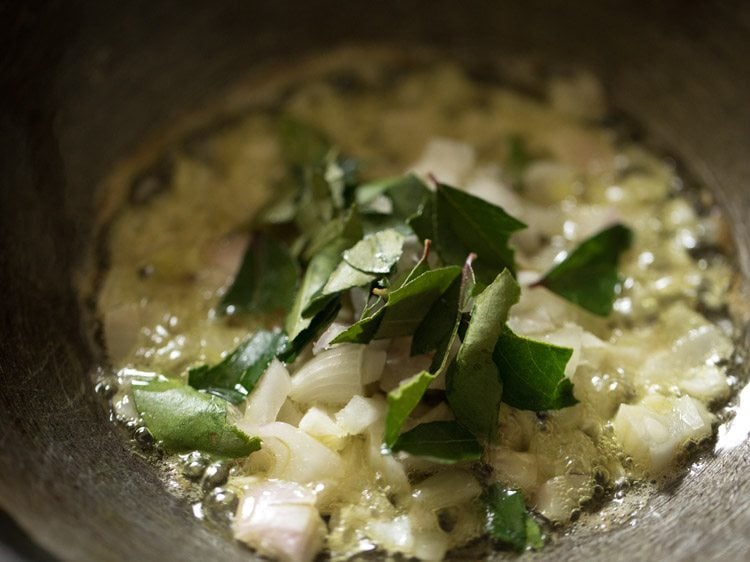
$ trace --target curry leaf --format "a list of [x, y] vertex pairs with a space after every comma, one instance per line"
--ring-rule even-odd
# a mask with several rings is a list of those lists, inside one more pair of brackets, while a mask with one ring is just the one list
[[480, 460], [483, 451], [482, 447], [468, 430], [455, 421], [438, 421], [418, 425], [412, 429], [400, 435], [391, 448], [395, 452], [402, 451], [414, 455], [428, 458], [438, 463], [449, 464], [464, 461]]
[[331, 273], [324, 286], [316, 293], [301, 313], [306, 317], [315, 314], [333, 297], [347, 290], [357, 287], [368, 285], [374, 281], [381, 275], [388, 273], [401, 256], [404, 240], [403, 235], [394, 230], [386, 230], [366, 236], [354, 245], [343, 252], [343, 258]]
[[414, 279], [420, 275], [430, 270], [428, 259], [431, 251], [432, 243], [430, 239], [425, 239], [423, 246], [423, 252], [420, 258], [410, 269], [399, 274], [395, 278], [391, 283], [390, 288], [391, 291], [396, 290]]
[[162, 442], [168, 452], [183, 452], [199, 450], [225, 457], [233, 458], [245, 456], [259, 449], [261, 444], [259, 438], [249, 436], [228, 421], [230, 404], [220, 398], [200, 392], [189, 386], [170, 381], [168, 382], [152, 382], [146, 385], [133, 387], [133, 395], [136, 408], [154, 437]]
[[342, 247], [342, 251], [348, 244], [352, 244], [361, 239], [363, 235], [362, 223], [357, 209], [353, 207], [347, 212], [324, 225], [317, 232], [305, 249], [303, 255], [304, 260], [308, 261], [334, 242], [341, 242], [336, 245]]
[[488, 488], [482, 498], [486, 516], [486, 529], [491, 538], [509, 546], [518, 552], [522, 552], [528, 547], [539, 548], [543, 539], [538, 526], [527, 510], [522, 493], [516, 490], [510, 490], [500, 484], [496, 483]]
[[311, 318], [304, 319], [304, 323], [296, 325], [298, 329], [293, 338], [290, 338], [286, 347], [278, 356], [282, 361], [288, 362], [292, 362], [303, 348], [317, 337], [336, 317], [341, 307], [340, 298], [336, 297], [325, 304], [325, 306]]
[[469, 312], [475, 283], [472, 263], [475, 258], [475, 254], [470, 254], [465, 262], [460, 279], [456, 279], [453, 283], [432, 306], [416, 330], [411, 344], [411, 356], [435, 351], [430, 371], [437, 374], [444, 366], [448, 359], [450, 351], [458, 335], [458, 329], [463, 314]]
[[297, 336], [311, 325], [312, 318], [326, 309], [330, 312], [331, 301], [335, 300], [335, 296], [321, 301], [316, 313], [303, 314], [327, 282], [333, 272], [341, 261], [341, 253], [356, 242], [361, 236], [361, 226], [355, 213], [351, 212], [341, 221], [337, 223], [337, 227], [324, 244], [321, 241], [322, 249], [313, 256], [308, 265], [291, 309], [285, 320], [285, 330], [291, 340], [296, 340]]
[[474, 268], [479, 281], [488, 285], [504, 268], [515, 272], [514, 252], [507, 244], [512, 233], [527, 226], [509, 215], [501, 208], [474, 196], [447, 185], [438, 183], [436, 197], [436, 242], [438, 252], [448, 264], [460, 264], [471, 251], [478, 255]]
[[430, 239], [435, 240], [436, 233], [435, 200], [435, 195], [430, 191], [418, 206], [416, 211], [405, 220], [407, 224], [420, 239]]
[[621, 254], [628, 250], [632, 242], [632, 231], [620, 223], [598, 233], [584, 241], [563, 261], [550, 270], [536, 285], [543, 286], [568, 300], [597, 315], [606, 316], [610, 313], [616, 294], [615, 290], [618, 283], [617, 265]]
[[477, 297], [472, 308], [471, 319], [463, 341], [455, 360], [448, 370], [446, 382], [446, 392], [448, 401], [458, 421], [480, 438], [489, 441], [493, 440], [496, 434], [499, 409], [503, 393], [503, 387], [498, 372], [498, 368], [492, 361], [493, 350], [503, 329], [510, 307], [518, 301], [520, 294], [520, 288], [509, 271], [505, 270]]
[[391, 448], [398, 438], [401, 429], [411, 413], [420, 401], [426, 390], [436, 376], [426, 371], [422, 371], [402, 381], [398, 387], [390, 391], [387, 396], [387, 409], [385, 425], [384, 444]]
[[365, 208], [380, 196], [386, 196], [391, 201], [392, 213], [395, 217], [403, 221], [416, 213], [425, 199], [431, 197], [432, 193], [420, 179], [412, 173], [408, 175], [371, 182], [361, 185], [357, 188], [356, 195], [357, 204]]
[[[378, 276], [374, 274], [366, 273], [353, 267], [346, 262], [342, 260], [337, 266], [324, 286], [321, 290], [320, 294], [316, 296], [316, 300], [340, 293], [351, 288], [367, 285], [376, 280]], [[310, 313], [308, 308], [304, 313]]]
[[[472, 255], [467, 260], [460, 278], [456, 278], [433, 305], [418, 327], [412, 342], [419, 339], [417, 347], [423, 346], [426, 350], [415, 353], [415, 345], [412, 343], [412, 355], [436, 350], [429, 372], [423, 371], [401, 382], [397, 388], [389, 392], [387, 398], [386, 426], [384, 440], [386, 447], [391, 447], [398, 437], [400, 431], [408, 417], [420, 401], [432, 381], [446, 368], [450, 350], [457, 335], [462, 309], [465, 304], [463, 300], [465, 292], [470, 292], [473, 285], [473, 274], [471, 270]], [[422, 267], [426, 267], [426, 262], [430, 249], [430, 241], [426, 239], [424, 252], [420, 261], [409, 274], [404, 284], [417, 275], [417, 271]]]
[[388, 229], [365, 236], [360, 242], [343, 252], [343, 259], [352, 267], [366, 273], [377, 274], [388, 274], [401, 256], [405, 239], [403, 235], [394, 229]]
[[424, 272], [402, 286], [389, 293], [386, 305], [371, 316], [362, 319], [336, 337], [332, 343], [350, 342], [355, 343], [367, 343], [372, 339], [380, 339], [412, 335], [433, 304], [460, 274], [461, 270], [456, 265]]
[[245, 252], [242, 262], [233, 282], [218, 305], [219, 314], [230, 314], [243, 313], [254, 314], [287, 311], [294, 300], [298, 273], [297, 265], [286, 247], [266, 234], [257, 232], [253, 237]]
[[572, 354], [572, 349], [553, 345], [521, 337], [513, 333], [509, 328], [505, 327], [496, 344], [493, 353], [493, 359], [499, 370], [504, 387], [503, 401], [516, 408], [537, 411], [558, 409], [574, 405], [577, 401], [573, 395], [573, 385], [565, 375], [565, 368]]
[[287, 341], [286, 335], [281, 332], [273, 332], [261, 330], [239, 346], [219, 363], [213, 366], [206, 365], [189, 370], [188, 379], [190, 386], [216, 394], [234, 403], [241, 402], [253, 389], [273, 358], [285, 348]]

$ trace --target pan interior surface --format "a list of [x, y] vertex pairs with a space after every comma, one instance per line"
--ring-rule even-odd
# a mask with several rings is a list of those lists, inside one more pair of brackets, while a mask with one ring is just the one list
[[[549, 68], [583, 66], [602, 78], [612, 103], [643, 126], [647, 141], [677, 157], [700, 182], [716, 187], [716, 195], [732, 220], [740, 265], [747, 274], [750, 233], [744, 219], [750, 210], [750, 164], [744, 156], [750, 140], [750, 109], [744, 101], [750, 88], [750, 74], [745, 65], [748, 11], [683, 6], [670, 2], [643, 11], [621, 12], [593, 3], [532, 2], [527, 7], [501, 7], [489, 2], [468, 2], [459, 13], [450, 3], [393, 5], [391, 10], [374, 11], [364, 3], [313, 2], [294, 9], [262, 3], [148, 7], [139, 1], [128, 6], [105, 2], [85, 11], [52, 3], [36, 13], [18, 9], [8, 33], [0, 131], [3, 145], [0, 202], [0, 285], [4, 292], [0, 305], [5, 335], [0, 343], [0, 359], [3, 449], [0, 458], [0, 501], [3, 509], [39, 544], [57, 558], [85, 560], [154, 560], [249, 559], [249, 552], [211, 532], [193, 518], [188, 505], [167, 494], [151, 467], [123, 446], [90, 382], [91, 371], [102, 359], [86, 310], [78, 300], [76, 273], [89, 254], [102, 198], [95, 190], [114, 164], [150, 138], [154, 139], [182, 116], [210, 110], [211, 102], [229, 91], [237, 79], [260, 80], [292, 58], [349, 43], [439, 47], [454, 56], [495, 62], [523, 57]], [[746, 536], [750, 526], [747, 432], [736, 424], [737, 445], [705, 459], [688, 478], [655, 499], [636, 526], [619, 527], [604, 533], [588, 529], [560, 539], [537, 556], [545, 558], [715, 558], [740, 559], [750, 552]]]

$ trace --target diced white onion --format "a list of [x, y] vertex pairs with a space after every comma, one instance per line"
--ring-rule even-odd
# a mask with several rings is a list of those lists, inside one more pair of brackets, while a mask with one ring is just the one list
[[440, 472], [427, 478], [414, 488], [412, 495], [415, 501], [430, 509], [435, 511], [449, 507], [463, 504], [471, 501], [479, 496], [482, 492], [482, 487], [471, 473], [463, 469], [452, 468]]
[[351, 324], [335, 321], [328, 326], [328, 327], [320, 336], [314, 344], [312, 349], [313, 355], [317, 355], [322, 351], [329, 347], [331, 341], [350, 326]]
[[368, 536], [378, 545], [388, 551], [393, 552], [411, 552], [413, 548], [414, 539], [412, 531], [411, 521], [409, 517], [405, 515], [401, 515], [391, 519], [373, 519], [367, 523], [366, 531]]
[[243, 418], [238, 425], [244, 431], [249, 434], [253, 434], [256, 427], [275, 421], [291, 389], [291, 379], [287, 370], [280, 361], [274, 359], [261, 377], [258, 383], [248, 398]]
[[646, 387], [656, 384], [668, 389], [672, 385], [697, 398], [707, 401], [725, 396], [729, 393], [729, 386], [723, 370], [715, 365], [718, 360], [729, 357], [732, 351], [732, 342], [716, 326], [709, 324], [690, 329], [685, 335], [675, 340], [670, 349], [657, 351], [649, 356], [638, 375], [639, 382]]
[[[268, 477], [282, 479], [304, 484], [332, 480], [343, 477], [344, 472], [341, 457], [333, 451], [303, 431], [282, 422], [274, 422], [257, 428], [256, 434], [262, 439], [262, 455], [255, 453], [249, 457], [250, 469], [257, 468], [265, 470]], [[261, 466], [254, 465], [256, 456]]]
[[356, 395], [347, 403], [345, 407], [338, 411], [335, 415], [336, 424], [349, 435], [356, 435], [362, 433], [369, 427], [376, 422], [382, 419], [385, 413], [385, 405], [382, 399], [368, 398]]
[[282, 406], [277, 416], [276, 421], [283, 422], [297, 427], [304, 414], [300, 408], [291, 399], [287, 399]]
[[521, 489], [527, 498], [536, 492], [538, 484], [538, 472], [536, 455], [524, 452], [518, 452], [505, 447], [500, 447], [492, 451], [490, 457], [490, 463], [494, 470], [495, 479], [511, 487]]
[[299, 428], [323, 443], [328, 447], [334, 450], [338, 451], [344, 446], [347, 432], [338, 425], [327, 412], [317, 407], [311, 407], [302, 418], [299, 423]]
[[266, 481], [253, 484], [245, 488], [233, 524], [234, 536], [258, 551], [262, 555], [284, 562], [310, 562], [322, 548], [325, 526], [315, 506], [315, 494], [304, 487], [293, 482], [275, 481]]
[[549, 479], [542, 485], [537, 494], [535, 508], [546, 518], [556, 523], [564, 523], [569, 520], [574, 510], [591, 497], [593, 489], [593, 481], [591, 477], [583, 475], [571, 475], [559, 476]]
[[354, 395], [363, 394], [363, 386], [378, 379], [383, 369], [386, 355], [384, 351], [357, 344], [343, 344], [323, 351], [303, 365], [293, 376], [290, 397], [298, 403], [307, 404], [318, 403], [336, 405], [343, 405]]
[[677, 398], [654, 394], [647, 396], [636, 405], [621, 404], [614, 421], [614, 432], [624, 451], [649, 472], [656, 473], [666, 468], [683, 447], [690, 441], [698, 441], [710, 435], [713, 418], [702, 403], [688, 396]]

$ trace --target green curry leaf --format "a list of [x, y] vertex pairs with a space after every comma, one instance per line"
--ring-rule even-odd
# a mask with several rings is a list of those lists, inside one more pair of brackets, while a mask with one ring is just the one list
[[504, 268], [515, 272], [514, 252], [508, 245], [509, 238], [515, 231], [525, 228], [525, 224], [512, 217], [501, 208], [472, 195], [447, 185], [438, 183], [436, 197], [436, 243], [438, 252], [448, 264], [460, 264], [470, 252], [478, 254], [474, 268], [478, 281], [488, 285]]
[[204, 365], [189, 370], [188, 381], [193, 388], [202, 389], [221, 396], [234, 403], [239, 403], [252, 391], [269, 364], [285, 347], [287, 343], [287, 336], [281, 332], [272, 332], [264, 330], [259, 330], [246, 341], [241, 344], [219, 363], [213, 366]]
[[424, 272], [402, 286], [389, 293], [386, 304], [371, 316], [362, 319], [336, 337], [332, 343], [350, 342], [355, 343], [367, 343], [372, 339], [380, 339], [412, 335], [432, 305], [461, 273], [461, 269], [455, 265]]
[[476, 298], [472, 309], [471, 318], [464, 338], [455, 360], [448, 369], [446, 383], [446, 393], [448, 401], [458, 421], [479, 438], [488, 441], [494, 440], [497, 429], [498, 416], [503, 390], [497, 367], [492, 360], [492, 353], [503, 329], [510, 307], [518, 301], [520, 294], [520, 288], [509, 271], [505, 270], [483, 291]]
[[610, 313], [616, 294], [615, 290], [619, 280], [617, 267], [620, 256], [631, 247], [632, 231], [619, 223], [598, 233], [584, 241], [563, 261], [551, 269], [536, 285], [543, 286], [568, 300], [597, 315], [606, 316]]
[[[361, 236], [361, 227], [356, 212], [350, 211], [324, 239], [320, 241], [321, 248], [311, 259], [306, 269], [291, 309], [285, 320], [285, 330], [291, 341], [299, 343], [308, 337], [297, 340], [298, 335], [304, 331], [307, 335], [311, 334], [309, 328], [313, 323], [313, 317], [318, 317], [318, 324], [322, 318], [327, 318], [333, 308], [330, 303], [337, 299], [337, 295], [320, 301], [315, 310], [307, 311], [311, 304], [326, 284], [341, 260], [341, 255], [343, 251], [355, 243]], [[325, 309], [329, 314], [321, 314]], [[314, 337], [315, 329], [311, 335]]]
[[436, 376], [426, 371], [422, 371], [402, 381], [397, 388], [390, 391], [387, 396], [387, 407], [384, 440], [385, 447], [392, 447], [398, 438], [401, 429], [411, 413], [420, 401], [426, 390]]
[[183, 452], [198, 450], [224, 457], [233, 458], [246, 456], [260, 448], [260, 438], [250, 437], [228, 421], [230, 404], [220, 398], [198, 391], [191, 387], [175, 382], [168, 382], [152, 382], [146, 385], [133, 387], [133, 395], [136, 408], [148, 428], [156, 439], [162, 442], [168, 452]]
[[543, 538], [539, 527], [527, 510], [522, 493], [516, 490], [508, 489], [496, 482], [488, 488], [482, 498], [486, 516], [486, 529], [491, 538], [510, 547], [517, 552], [522, 552], [529, 547], [538, 548], [542, 546]]
[[391, 448], [395, 452], [403, 451], [416, 456], [425, 457], [442, 464], [452, 464], [463, 461], [479, 460], [483, 452], [482, 447], [470, 432], [458, 423], [454, 421], [437, 421], [418, 425], [412, 429], [400, 435]]
[[356, 191], [356, 203], [364, 209], [380, 196], [385, 196], [391, 201], [392, 215], [401, 221], [405, 221], [417, 212], [425, 199], [432, 197], [432, 193], [420, 179], [413, 174], [385, 179], [360, 185]]
[[535, 411], [554, 410], [574, 405], [577, 401], [573, 395], [573, 385], [565, 375], [565, 368], [572, 354], [572, 349], [553, 345], [521, 337], [515, 334], [506, 326], [497, 341], [492, 357], [499, 370], [504, 387], [503, 401], [516, 408]]
[[285, 246], [264, 233], [255, 233], [245, 252], [242, 262], [233, 282], [221, 300], [217, 308], [219, 313], [232, 315], [237, 313], [258, 314], [276, 312], [286, 312], [290, 307], [294, 299], [297, 286], [298, 269], [295, 261]]
[[366, 236], [359, 242], [352, 247], [344, 251], [342, 259], [352, 267], [364, 273], [377, 274], [388, 274], [401, 257], [405, 238], [401, 233], [393, 229], [387, 229]]

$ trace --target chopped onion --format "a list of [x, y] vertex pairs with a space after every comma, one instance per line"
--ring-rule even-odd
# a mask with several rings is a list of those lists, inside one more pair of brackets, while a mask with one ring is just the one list
[[282, 406], [277, 416], [276, 421], [283, 422], [294, 426], [298, 426], [304, 414], [298, 406], [291, 400], [287, 399]]
[[291, 482], [270, 480], [253, 484], [245, 488], [233, 524], [234, 536], [258, 551], [262, 555], [277, 559], [283, 562], [310, 562], [322, 548], [325, 531], [325, 525], [315, 506], [315, 494], [301, 485]]
[[412, 495], [415, 501], [430, 509], [435, 511], [449, 507], [464, 504], [477, 498], [482, 492], [482, 486], [471, 473], [463, 469], [451, 468], [440, 472], [426, 479], [414, 488]]
[[338, 411], [335, 415], [336, 424], [349, 435], [356, 435], [362, 433], [369, 427], [376, 422], [382, 419], [385, 413], [385, 404], [382, 399], [370, 398], [366, 398], [356, 395], [349, 401], [345, 407]]
[[322, 351], [329, 347], [331, 341], [350, 326], [351, 324], [335, 321], [328, 326], [328, 327], [320, 336], [313, 346], [312, 351], [313, 355], [317, 355]]
[[382, 548], [390, 552], [401, 552], [408, 553], [412, 551], [414, 542], [414, 538], [410, 518], [404, 514], [391, 519], [374, 519], [369, 521], [366, 526], [367, 536]]
[[667, 467], [679, 451], [690, 441], [698, 441], [710, 435], [713, 418], [702, 403], [688, 396], [677, 398], [653, 394], [647, 396], [636, 405], [621, 404], [614, 421], [614, 432], [624, 451], [649, 472], [656, 473]]
[[392, 455], [382, 453], [382, 440], [383, 432], [382, 428], [376, 428], [370, 427], [368, 431], [368, 441], [367, 443], [368, 459], [371, 469], [379, 473], [383, 481], [393, 492], [404, 494], [410, 492], [411, 486], [404, 465], [396, 458]]
[[[252, 454], [249, 459], [250, 468], [263, 469], [269, 478], [277, 478], [304, 484], [314, 483], [341, 478], [344, 472], [341, 457], [333, 451], [303, 431], [283, 422], [274, 422], [257, 428], [256, 433], [263, 441], [261, 452], [265, 455]], [[263, 465], [254, 465], [256, 455], [257, 461]]]
[[649, 356], [638, 375], [639, 382], [646, 387], [656, 384], [668, 389], [672, 386], [676, 387], [694, 397], [707, 401], [725, 396], [729, 391], [729, 384], [722, 368], [715, 366], [719, 360], [730, 356], [732, 351], [732, 342], [716, 326], [709, 324], [690, 329], [685, 335], [675, 340], [670, 349], [659, 351]]
[[528, 498], [536, 492], [538, 484], [538, 472], [536, 455], [529, 453], [515, 451], [506, 447], [495, 448], [491, 453], [489, 461], [494, 470], [495, 479], [514, 488], [519, 488]]
[[337, 451], [341, 449], [346, 442], [346, 438], [347, 432], [325, 411], [317, 407], [311, 407], [302, 418], [299, 423], [299, 428], [314, 437], [328, 447]]
[[256, 427], [267, 424], [276, 420], [280, 410], [285, 402], [291, 388], [291, 379], [289, 373], [280, 361], [274, 359], [261, 377], [259, 382], [247, 400], [244, 417], [238, 425], [244, 431], [249, 434], [253, 434]]
[[593, 492], [593, 480], [590, 476], [569, 474], [552, 478], [544, 483], [537, 493], [535, 507], [546, 518], [556, 523], [566, 523], [572, 515], [574, 510], [578, 509], [582, 503], [590, 498]]
[[322, 352], [303, 365], [293, 376], [290, 397], [298, 403], [308, 404], [315, 403], [343, 405], [354, 395], [363, 393], [363, 386], [377, 379], [381, 375], [385, 360], [385, 352], [378, 350], [369, 350], [367, 346], [355, 344], [343, 344]]

